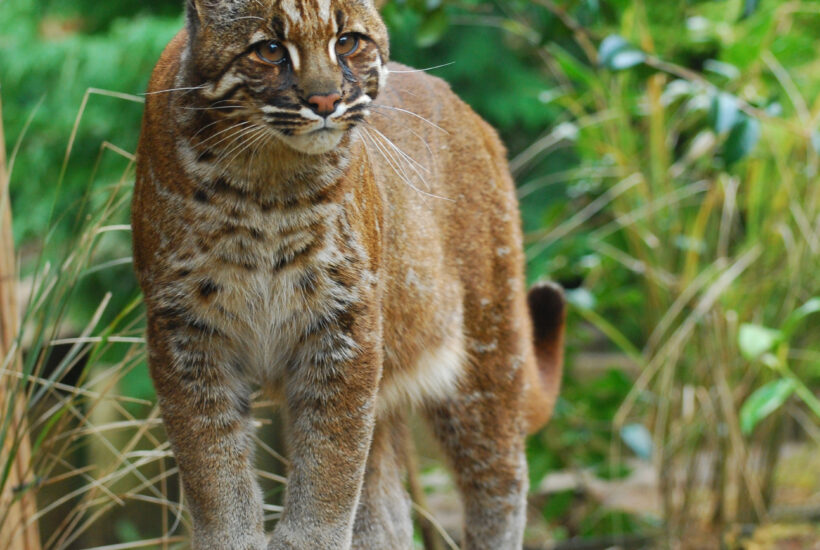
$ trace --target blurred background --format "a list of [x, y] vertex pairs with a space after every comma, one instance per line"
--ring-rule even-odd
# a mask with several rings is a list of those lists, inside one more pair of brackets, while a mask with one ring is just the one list
[[[508, 147], [525, 225], [529, 280], [555, 279], [565, 287], [570, 301], [566, 378], [555, 418], [529, 442], [531, 493], [527, 548], [820, 548], [820, 181], [820, 1], [798, 0], [393, 0], [382, 10], [392, 34], [392, 57], [447, 80], [461, 97], [497, 128]], [[13, 219], [13, 236], [0, 251], [0, 469], [0, 550], [181, 548], [187, 528], [174, 463], [162, 429], [144, 362], [143, 313], [131, 268], [128, 211], [143, 92], [158, 54], [182, 24], [181, 0], [62, 1], [4, 0], [0, 3], [0, 92], [7, 163], [0, 170], [0, 230]], [[434, 530], [435, 549], [457, 546], [460, 512], [450, 479], [421, 427], [417, 427], [421, 496], [418, 544]], [[280, 512], [283, 467], [280, 422], [268, 403], [258, 400], [259, 464], [271, 526]]]

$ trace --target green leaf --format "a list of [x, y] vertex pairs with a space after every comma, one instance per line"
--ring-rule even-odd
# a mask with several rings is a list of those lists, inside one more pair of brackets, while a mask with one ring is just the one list
[[740, 410], [740, 423], [742, 432], [746, 435], [750, 434], [758, 423], [782, 406], [795, 391], [795, 386], [791, 379], [779, 379], [764, 385], [747, 398]]
[[622, 70], [627, 69], [642, 63], [646, 60], [646, 56], [641, 50], [630, 44], [619, 35], [610, 35], [603, 40], [600, 45], [598, 54], [600, 64], [612, 70]]
[[566, 516], [572, 506], [575, 499], [575, 492], [571, 489], [550, 494], [550, 496], [542, 509], [542, 514], [545, 520], [552, 522]]
[[427, 14], [422, 22], [417, 35], [416, 41], [419, 47], [429, 47], [435, 44], [442, 38], [449, 26], [449, 19], [444, 9], [439, 8]]
[[816, 131], [812, 132], [811, 138], [811, 142], [813, 147], [817, 153], [820, 153], [820, 130], [814, 130]]
[[741, 18], [741, 20], [745, 19], [751, 16], [755, 12], [759, 5], [759, 0], [745, 0], [744, 9]]
[[587, 88], [595, 89], [599, 80], [593, 71], [590, 70], [589, 66], [581, 62], [572, 55], [557, 44], [553, 43], [548, 46], [548, 50], [558, 63], [559, 66], [568, 79], [572, 80]]
[[783, 335], [781, 331], [770, 329], [762, 326], [751, 324], [744, 324], [740, 326], [738, 343], [742, 356], [749, 360], [753, 360], [772, 350], [782, 339]]
[[711, 123], [716, 133], [721, 134], [728, 131], [737, 125], [741, 120], [742, 113], [740, 112], [737, 99], [734, 95], [727, 93], [720, 93], [713, 97], [710, 113], [710, 117]]
[[623, 440], [637, 456], [645, 460], [650, 460], [652, 455], [652, 438], [650, 433], [646, 427], [641, 424], [630, 424], [623, 427], [620, 434]]
[[752, 152], [756, 146], [760, 138], [761, 132], [761, 126], [759, 121], [753, 118], [745, 117], [733, 127], [728, 137], [724, 147], [724, 157], [727, 165], [731, 165], [741, 160]]
[[783, 326], [782, 331], [785, 340], [790, 339], [800, 322], [801, 321], [810, 315], [820, 312], [820, 297], [814, 297], [808, 301], [802, 306], [790, 314]]
[[736, 66], [729, 63], [724, 62], [712, 59], [709, 59], [704, 62], [703, 67], [704, 70], [721, 76], [730, 81], [734, 81], [740, 78], [741, 72]]

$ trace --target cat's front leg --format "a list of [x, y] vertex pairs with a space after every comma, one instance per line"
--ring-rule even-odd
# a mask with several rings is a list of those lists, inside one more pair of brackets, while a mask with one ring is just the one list
[[305, 338], [301, 359], [290, 364], [286, 382], [290, 457], [290, 467], [284, 513], [273, 534], [267, 550], [346, 550], [350, 548], [355, 514], [359, 500], [368, 453], [374, 430], [375, 398], [380, 375], [382, 358], [381, 325], [377, 307], [373, 306], [363, 313], [340, 312], [328, 327]]
[[152, 307], [149, 303], [149, 362], [166, 430], [170, 438], [185, 490], [185, 499], [193, 519], [192, 548], [196, 550], [264, 550], [267, 542], [263, 529], [262, 497], [252, 469], [253, 449], [249, 388], [242, 383], [226, 351], [228, 347], [222, 332], [204, 320], [195, 318], [181, 306]]

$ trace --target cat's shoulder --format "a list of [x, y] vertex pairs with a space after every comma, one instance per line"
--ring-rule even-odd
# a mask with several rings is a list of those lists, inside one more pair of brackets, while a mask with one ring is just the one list
[[163, 90], [169, 89], [173, 83], [179, 70], [181, 60], [188, 42], [188, 35], [187, 30], [183, 28], [172, 38], [166, 46], [154, 68], [148, 86], [148, 99], [151, 100], [151, 95]]
[[388, 75], [386, 86], [383, 92], [401, 96], [404, 92], [408, 97], [419, 93], [422, 99], [437, 96], [457, 97], [447, 82], [441, 78], [430, 74], [429, 69], [418, 69], [396, 62], [392, 61], [387, 64]]

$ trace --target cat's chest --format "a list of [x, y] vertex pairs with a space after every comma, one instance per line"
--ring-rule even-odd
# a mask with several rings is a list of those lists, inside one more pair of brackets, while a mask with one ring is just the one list
[[183, 247], [194, 256], [180, 289], [188, 298], [188, 306], [196, 316], [221, 329], [237, 359], [258, 379], [274, 378], [304, 343], [305, 336], [331, 312], [346, 308], [358, 299], [357, 285], [335, 275], [342, 271], [348, 272], [362, 260], [362, 250], [346, 222], [343, 204], [310, 204], [281, 209], [267, 209], [258, 205], [239, 203], [220, 204], [212, 199], [197, 205], [197, 222], [191, 231], [192, 238]]

